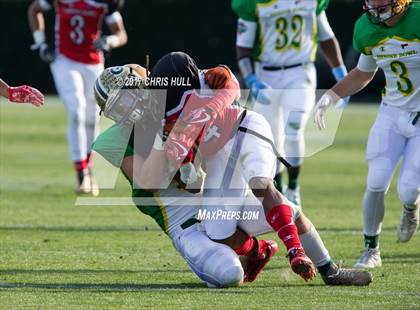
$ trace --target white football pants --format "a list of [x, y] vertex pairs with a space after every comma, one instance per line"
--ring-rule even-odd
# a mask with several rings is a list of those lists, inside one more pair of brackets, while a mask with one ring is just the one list
[[[256, 225], [260, 230], [260, 227], [266, 227], [265, 233], [272, 230], [266, 221], [264, 212], [261, 207], [261, 203], [254, 197], [253, 201], [247, 194], [249, 191], [249, 181], [256, 177], [268, 178], [273, 179], [275, 172], [277, 160], [269, 143], [258, 137], [250, 133], [239, 132], [220, 150], [216, 154], [205, 158], [207, 175], [204, 184], [203, 199], [209, 198], [223, 198], [224, 204], [211, 205], [206, 203], [205, 207], [208, 212], [216, 211], [227, 212], [242, 212], [255, 210], [256, 205], [262, 211], [257, 221], [246, 221], [247, 226], [244, 230], [254, 235], [259, 234], [248, 225]], [[238, 225], [243, 228], [236, 218], [229, 219], [223, 218], [212, 219], [202, 221], [208, 236], [214, 240], [222, 240], [232, 236], [235, 232]], [[242, 122], [241, 126], [252, 130], [272, 141], [272, 135], [269, 125], [262, 115], [251, 111], [248, 111], [246, 116]], [[295, 209], [297, 214], [299, 209]]]
[[68, 114], [68, 130], [67, 134], [73, 161], [83, 161], [91, 151], [93, 142], [97, 135], [99, 130], [98, 126], [99, 120], [99, 109], [95, 102], [93, 89], [95, 80], [104, 68], [104, 64], [91, 65], [77, 62], [69, 59], [60, 54], [50, 66], [58, 94], [64, 103]]
[[285, 154], [287, 160], [294, 168], [302, 164], [305, 153], [305, 148], [304, 131], [310, 114], [315, 102], [316, 76], [315, 66], [311, 63], [306, 65], [284, 70], [270, 71], [264, 70], [262, 63], [255, 63], [255, 72], [257, 77], [269, 85], [272, 89], [263, 91], [272, 100], [270, 104], [266, 105], [256, 102], [253, 110], [260, 113], [266, 118], [270, 125], [274, 136], [274, 142], [281, 154]]
[[391, 182], [394, 171], [401, 157], [402, 161], [398, 182], [398, 192], [400, 200], [404, 205], [412, 206], [419, 203], [420, 195], [420, 121], [414, 126], [412, 123], [413, 113], [406, 112], [398, 108], [383, 104], [379, 108], [378, 114], [374, 124], [370, 131], [367, 144], [366, 157], [368, 165], [367, 190], [373, 192], [387, 192]]

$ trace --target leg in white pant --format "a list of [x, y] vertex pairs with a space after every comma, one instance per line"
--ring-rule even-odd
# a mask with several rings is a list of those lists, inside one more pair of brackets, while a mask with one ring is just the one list
[[87, 153], [91, 153], [92, 144], [99, 132], [99, 109], [96, 103], [92, 89], [93, 89], [96, 78], [100, 74], [103, 69], [103, 64], [96, 65], [85, 66], [82, 71], [83, 78], [84, 84], [84, 94], [86, 99], [85, 114], [86, 145]]
[[68, 114], [68, 139], [70, 146], [71, 154], [73, 161], [77, 162], [85, 159], [87, 155], [87, 147], [86, 128], [85, 124], [86, 120], [86, 102], [83, 76], [77, 65], [63, 57], [58, 57], [51, 65], [51, 69], [54, 79], [57, 91], [64, 103]]
[[369, 134], [367, 146], [366, 156], [368, 163], [368, 168], [367, 187], [362, 204], [364, 223], [364, 234], [367, 236], [375, 236], [379, 235], [384, 215], [384, 197], [390, 185], [394, 171], [405, 148], [406, 142], [406, 137], [395, 131], [393, 119], [388, 115], [380, 111], [376, 121]]
[[404, 158], [401, 166], [399, 179], [398, 182], [398, 191], [400, 200], [402, 204], [406, 206], [410, 209], [414, 209], [418, 207], [420, 202], [420, 135], [419, 135], [409, 138], [404, 152]]
[[197, 225], [193, 225], [185, 230], [180, 237], [174, 238], [174, 246], [186, 261], [192, 270], [201, 280], [205, 282], [211, 287], [222, 287], [237, 286], [243, 283], [244, 272], [239, 259], [235, 252], [229, 247], [223, 244], [217, 243], [209, 239], [206, 233], [197, 229]]

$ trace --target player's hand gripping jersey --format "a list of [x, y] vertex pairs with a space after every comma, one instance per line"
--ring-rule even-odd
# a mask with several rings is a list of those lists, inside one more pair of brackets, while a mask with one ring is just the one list
[[[271, 66], [289, 66], [292, 64], [298, 64], [312, 62], [315, 60], [317, 45], [317, 16], [328, 7], [328, 0], [279, 0], [275, 1], [265, 0], [233, 0], [232, 7], [240, 19], [238, 30], [238, 42], [242, 40], [249, 42], [255, 41], [254, 45], [248, 47], [253, 48], [253, 57], [255, 61], [259, 61]], [[254, 40], [247, 36], [255, 36]]]
[[112, 23], [121, 18], [117, 11], [120, 0], [40, 0], [40, 4], [44, 10], [50, 9], [54, 6], [56, 15], [55, 32], [55, 43], [57, 52], [75, 61], [88, 64], [97, 64], [101, 62], [103, 57], [102, 52], [94, 46], [94, 42], [100, 38], [102, 22], [105, 18], [105, 22]]
[[416, 112], [420, 111], [420, 16], [420, 3], [411, 3], [407, 10], [395, 26], [389, 28], [383, 24], [374, 24], [370, 22], [367, 14], [362, 15], [355, 25], [353, 46], [356, 50], [372, 59], [373, 62], [384, 71], [386, 79], [386, 87], [383, 93], [383, 102], [389, 105], [397, 107], [409, 112]]

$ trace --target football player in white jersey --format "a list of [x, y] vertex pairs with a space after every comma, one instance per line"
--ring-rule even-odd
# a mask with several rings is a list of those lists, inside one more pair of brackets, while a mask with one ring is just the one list
[[326, 109], [340, 98], [353, 95], [365, 87], [372, 79], [379, 67], [385, 72], [386, 86], [383, 92], [382, 102], [375, 122], [369, 133], [366, 154], [368, 165], [367, 185], [362, 204], [365, 246], [365, 250], [355, 267], [370, 268], [382, 266], [379, 248], [379, 237], [384, 216], [384, 199], [390, 185], [394, 171], [401, 158], [402, 160], [398, 182], [398, 194], [403, 207], [401, 221], [397, 229], [398, 241], [403, 242], [409, 241], [417, 229], [419, 222], [420, 184], [420, 31], [419, 23], [420, 17], [420, 4], [409, 0], [365, 0], [365, 12], [355, 24], [353, 45], [355, 49], [361, 53], [358, 65], [343, 80], [338, 83], [320, 99], [315, 108], [315, 122], [321, 130], [325, 127], [325, 117]]
[[[44, 62], [49, 63], [57, 91], [66, 108], [68, 118], [67, 135], [77, 180], [76, 193], [82, 194], [89, 193], [96, 196], [98, 191], [92, 171], [92, 165], [90, 160], [91, 146], [98, 132], [99, 112], [94, 99], [92, 90], [95, 79], [104, 68], [104, 53], [127, 43], [127, 36], [119, 9], [122, 7], [123, 0], [33, 0], [28, 9], [28, 19], [34, 42], [31, 49], [39, 51], [40, 59]], [[46, 41], [44, 13], [53, 9], [55, 13], [55, 52], [51, 50]], [[112, 35], [101, 36], [101, 29], [104, 20]]]
[[19, 103], [30, 103], [35, 106], [39, 107], [39, 106], [43, 105], [44, 101], [44, 97], [42, 93], [38, 90], [32, 87], [25, 85], [14, 87], [10, 86], [4, 81], [0, 78], [0, 96], [7, 98], [10, 102]]
[[[269, 122], [273, 132], [275, 143], [279, 150], [283, 150], [289, 163], [293, 166], [288, 169], [288, 184], [285, 193], [287, 198], [297, 204], [301, 203], [298, 179], [305, 152], [304, 131], [310, 112], [315, 104], [316, 73], [314, 65], [318, 42], [325, 58], [336, 80], [342, 79], [348, 72], [343, 64], [340, 48], [326, 17], [325, 10], [328, 5], [329, 0], [232, 0], [232, 7], [238, 17], [237, 34], [237, 55], [240, 72], [255, 101], [254, 111], [261, 113]], [[276, 177], [277, 188], [282, 192], [282, 182], [281, 178], [283, 167], [278, 166]]]

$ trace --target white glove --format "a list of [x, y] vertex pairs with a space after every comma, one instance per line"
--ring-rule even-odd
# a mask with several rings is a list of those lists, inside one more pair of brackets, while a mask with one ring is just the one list
[[187, 185], [195, 183], [198, 179], [204, 177], [205, 173], [204, 172], [201, 168], [201, 165], [198, 170], [198, 172], [195, 166], [191, 163], [189, 163], [181, 166], [179, 170], [180, 172], [180, 177], [181, 181]]
[[314, 108], [314, 114], [313, 116], [315, 125], [321, 130], [326, 128], [325, 123], [325, 117], [326, 111], [330, 105], [331, 106], [335, 101], [336, 103], [337, 99], [333, 97], [331, 93], [327, 91], [316, 104]]

